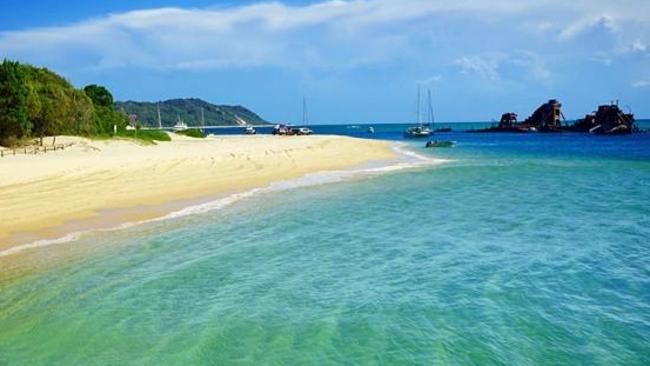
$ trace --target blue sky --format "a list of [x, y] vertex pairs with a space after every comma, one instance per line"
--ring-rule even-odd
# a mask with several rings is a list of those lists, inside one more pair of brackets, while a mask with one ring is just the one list
[[523, 118], [549, 97], [562, 100], [566, 118], [577, 118], [595, 109], [597, 105], [617, 99], [639, 117], [650, 117], [650, 0], [576, 0], [571, 2], [556, 0], [460, 0], [456, 1], [426, 0], [286, 1], [282, 2], [232, 1], [28, 1], [3, 0], [0, 6], [0, 56], [47, 67], [64, 75], [78, 87], [94, 82], [110, 87], [116, 98], [153, 101], [179, 97], [199, 97], [215, 103], [246, 105], [270, 121], [299, 121], [302, 95], [307, 96], [311, 120], [316, 123], [408, 122], [414, 118], [416, 85], [432, 89], [437, 121], [469, 121], [498, 119], [502, 112], [515, 111]]

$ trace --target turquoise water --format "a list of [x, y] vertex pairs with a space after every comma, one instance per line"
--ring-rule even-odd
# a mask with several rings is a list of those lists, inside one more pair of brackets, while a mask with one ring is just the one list
[[[447, 164], [253, 197], [226, 209], [87, 237], [76, 241], [0, 259], [0, 365], [312, 365], [333, 364], [366, 365], [561, 365], [650, 365], [650, 133], [614, 139], [582, 135], [481, 135], [449, 133], [459, 147], [449, 150], [424, 150], [419, 142], [410, 143], [413, 151], [454, 159]], [[397, 127], [381, 137], [400, 139]]]

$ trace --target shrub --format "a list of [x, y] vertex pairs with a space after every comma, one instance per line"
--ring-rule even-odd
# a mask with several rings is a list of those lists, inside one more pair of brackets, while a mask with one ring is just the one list
[[191, 128], [193, 129], [189, 129], [180, 131], [176, 131], [176, 133], [182, 135], [195, 138], [204, 138], [207, 136], [204, 132], [203, 130], [196, 128], [198, 129]]

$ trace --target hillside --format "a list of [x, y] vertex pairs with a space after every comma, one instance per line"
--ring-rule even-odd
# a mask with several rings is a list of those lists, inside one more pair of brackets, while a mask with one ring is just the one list
[[175, 99], [158, 102], [138, 102], [134, 101], [116, 102], [115, 107], [117, 110], [122, 111], [129, 115], [136, 115], [139, 122], [146, 126], [158, 126], [158, 120], [157, 107], [159, 104], [162, 123], [163, 126], [172, 126], [177, 122], [179, 118], [190, 126], [201, 126], [201, 109], [202, 107], [206, 126], [211, 126], [240, 125], [242, 120], [249, 124], [258, 125], [269, 123], [255, 113], [241, 106], [216, 105], [196, 98], [189, 98], [187, 99]]

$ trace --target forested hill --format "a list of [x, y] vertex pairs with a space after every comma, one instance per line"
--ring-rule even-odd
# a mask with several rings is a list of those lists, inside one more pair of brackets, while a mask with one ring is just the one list
[[190, 126], [201, 126], [201, 111], [202, 107], [206, 126], [240, 125], [243, 120], [246, 124], [259, 125], [268, 123], [255, 113], [242, 106], [215, 105], [196, 98], [190, 98], [186, 99], [175, 99], [158, 102], [142, 102], [128, 101], [115, 103], [116, 110], [123, 111], [129, 115], [136, 115], [137, 121], [145, 126], [158, 126], [158, 116], [157, 107], [160, 106], [161, 119], [163, 126], [172, 126], [177, 122], [179, 118]]

